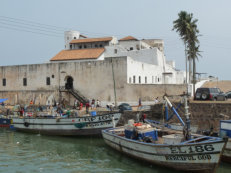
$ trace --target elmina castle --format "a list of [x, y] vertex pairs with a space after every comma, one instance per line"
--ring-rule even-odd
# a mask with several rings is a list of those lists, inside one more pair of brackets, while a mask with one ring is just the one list
[[37, 104], [51, 104], [55, 101], [57, 102], [63, 99], [71, 103], [76, 99], [83, 102], [93, 98], [98, 99], [103, 102], [136, 102], [140, 98], [145, 101], [152, 101], [154, 97], [161, 96], [165, 93], [172, 94], [181, 94], [185, 89], [185, 79], [186, 73], [183, 71], [176, 70], [174, 61], [167, 61], [164, 52], [164, 41], [160, 39], [145, 39], [139, 40], [131, 36], [124, 37], [119, 40], [115, 37], [89, 38], [80, 34], [78, 31], [66, 31], [64, 35], [65, 45], [65, 49], [60, 52], [50, 59], [50, 63], [7, 66], [0, 66], [0, 78], [2, 82], [0, 85], [0, 98], [9, 98], [10, 104], [27, 104], [32, 100]]

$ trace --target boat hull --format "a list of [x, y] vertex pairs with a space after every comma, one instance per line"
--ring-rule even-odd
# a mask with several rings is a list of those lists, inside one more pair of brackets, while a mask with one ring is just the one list
[[113, 127], [113, 124], [116, 125], [120, 119], [121, 113], [111, 113], [109, 114], [102, 115], [74, 118], [62, 118], [58, 117], [54, 118], [55, 117], [45, 118], [13, 118], [13, 125], [15, 129], [15, 130], [25, 132], [36, 133], [48, 135], [72, 136], [98, 135], [102, 134], [101, 133], [101, 130]]
[[0, 118], [0, 127], [10, 127], [11, 121], [11, 119], [7, 118]]
[[222, 161], [228, 162], [231, 163], [231, 140], [229, 137], [229, 139], [226, 146], [222, 155]]
[[116, 135], [110, 133], [105, 130], [102, 133], [104, 139], [107, 144], [113, 148], [132, 157], [158, 165], [171, 168], [178, 170], [198, 172], [214, 172], [219, 163], [222, 150], [225, 144], [225, 141], [219, 141], [211, 143], [199, 144], [176, 145], [172, 145], [154, 144], [141, 142], [129, 139]]

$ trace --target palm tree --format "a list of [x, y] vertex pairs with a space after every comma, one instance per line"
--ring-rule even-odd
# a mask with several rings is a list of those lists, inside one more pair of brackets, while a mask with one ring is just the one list
[[187, 53], [190, 60], [191, 61], [193, 61], [193, 81], [192, 79], [193, 87], [193, 95], [195, 95], [195, 91], [196, 75], [196, 58], [198, 61], [198, 57], [201, 56], [200, 53], [201, 51], [199, 49], [200, 45], [199, 44], [198, 36], [200, 36], [199, 33], [199, 29], [198, 31], [197, 26], [196, 24], [198, 20], [196, 19], [192, 20], [193, 16], [193, 14], [190, 14], [192, 22], [191, 20], [190, 23], [190, 33], [189, 31], [187, 38], [188, 36], [187, 47]]
[[188, 51], [187, 49], [189, 57], [191, 60], [192, 58], [193, 64], [193, 81], [192, 79], [193, 87], [193, 95], [195, 95], [195, 91], [196, 75], [196, 60], [198, 60], [198, 57], [202, 55], [200, 53], [201, 51], [199, 49], [200, 46], [199, 45], [195, 45], [196, 41], [193, 41], [193, 37], [191, 41], [190, 39], [191, 44], [188, 45]]
[[190, 29], [189, 25], [189, 21], [191, 21], [190, 16], [186, 11], [181, 11], [178, 15], [179, 18], [173, 22], [174, 25], [172, 30], [176, 30], [176, 32], [178, 32], [180, 36], [184, 43], [185, 47], [185, 55], [186, 71], [186, 84], [188, 80], [187, 74], [188, 72], [187, 63], [187, 59], [188, 61], [187, 57], [186, 46], [188, 38], [187, 37], [188, 34]]
[[[190, 63], [189, 62], [189, 67], [191, 70], [191, 61], [193, 61], [193, 81], [194, 87], [193, 92], [195, 95], [195, 84], [196, 80], [195, 79], [196, 69], [196, 65], [195, 60], [200, 56], [198, 35], [199, 31], [196, 24], [198, 20], [196, 19], [193, 20], [193, 14], [190, 14], [186, 13], [188, 12], [182, 11], [178, 14], [179, 18], [173, 22], [174, 26], [173, 25], [173, 30], [176, 29], [177, 33], [178, 31], [181, 38], [184, 42], [185, 47], [186, 65], [186, 82], [187, 80], [187, 59]], [[189, 76], [191, 77], [191, 73]]]

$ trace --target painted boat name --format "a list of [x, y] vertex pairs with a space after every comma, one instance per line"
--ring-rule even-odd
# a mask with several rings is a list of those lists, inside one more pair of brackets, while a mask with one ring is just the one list
[[190, 160], [188, 161], [198, 160], [196, 159], [201, 160], [209, 160], [211, 159], [211, 155], [209, 154], [200, 154], [196, 156], [192, 156], [188, 155], [190, 156], [181, 155], [165, 156], [166, 160], [174, 160], [185, 161]]
[[182, 147], [170, 147], [171, 153], [174, 154], [187, 154], [198, 153], [209, 152], [214, 151], [214, 149], [213, 145], [209, 144], [205, 145], [199, 145], [191, 146], [184, 150], [182, 150]]
[[98, 121], [107, 120], [111, 120], [112, 116], [113, 117], [115, 116], [112, 114], [108, 115], [104, 115], [96, 117], [84, 117], [83, 119], [79, 119], [79, 122], [91, 122]]

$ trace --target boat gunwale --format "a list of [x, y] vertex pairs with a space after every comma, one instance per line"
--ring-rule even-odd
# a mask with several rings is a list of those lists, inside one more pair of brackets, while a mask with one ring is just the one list
[[[200, 144], [204, 144], [217, 143], [224, 143], [225, 145], [225, 140], [221, 139], [223, 138], [211, 137], [212, 138], [216, 138], [218, 139], [214, 141], [204, 142], [203, 141], [199, 143], [200, 142], [195, 143], [191, 143], [181, 144], [183, 143], [175, 144], [170, 144], [172, 145], [167, 144], [163, 144], [147, 143], [136, 140], [133, 140], [128, 138], [117, 135], [109, 132], [109, 130], [118, 129], [122, 127], [117, 127], [119, 128], [111, 128], [103, 130], [102, 129], [102, 134], [105, 133], [108, 135], [113, 136], [117, 138], [121, 138], [120, 139], [134, 143], [143, 144], [141, 145], [151, 146], [166, 147], [170, 147], [175, 146], [173, 147], [181, 146], [179, 147], [186, 146], [192, 146]], [[208, 137], [210, 137], [209, 135]]]
[[121, 114], [120, 112], [114, 112], [116, 113], [103, 114], [94, 116], [90, 116], [89, 114], [89, 116], [81, 117], [67, 117], [55, 116], [49, 115], [52, 117], [41, 117], [43, 116], [37, 117], [14, 117], [10, 118], [13, 120], [14, 119], [21, 119], [25, 120], [30, 119], [28, 120], [39, 119], [55, 119], [59, 118], [57, 119], [62, 120], [60, 119], [64, 120], [68, 119], [67, 120], [71, 119], [69, 120], [78, 119], [82, 119], [92, 117], [97, 117], [107, 115], [120, 114], [119, 116], [121, 116]]

